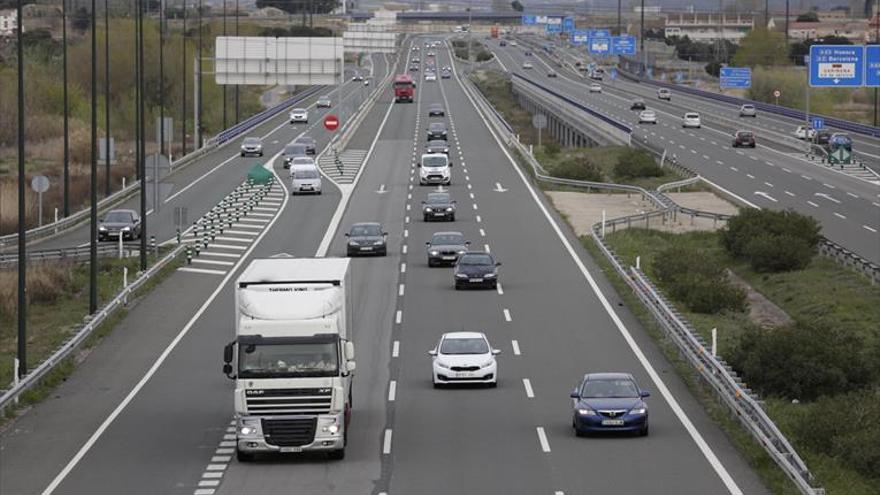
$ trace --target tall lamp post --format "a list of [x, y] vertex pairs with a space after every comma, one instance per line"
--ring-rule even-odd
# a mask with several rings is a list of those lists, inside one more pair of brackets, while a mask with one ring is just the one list
[[97, 309], [97, 206], [97, 114], [97, 77], [96, 0], [91, 0], [91, 65], [90, 69], [91, 89], [91, 126], [90, 143], [91, 151], [90, 184], [90, 281], [89, 314], [94, 314]]
[[110, 33], [109, 16], [109, 0], [105, 0], [104, 4], [105, 12], [105, 42], [104, 46], [105, 56], [105, 130], [105, 198], [111, 194], [110, 150], [110, 68], [110, 61], [109, 38]]
[[18, 257], [18, 286], [17, 301], [18, 305], [17, 318], [17, 334], [18, 376], [23, 376], [27, 373], [26, 354], [26, 334], [27, 314], [26, 285], [26, 264], [25, 183], [25, 126], [23, 42], [23, 0], [18, 0], [17, 7], [16, 32], [17, 44], [17, 91], [18, 127], [17, 131], [18, 145]]
[[62, 60], [63, 82], [63, 142], [63, 216], [67, 217], [70, 213], [69, 209], [70, 205], [69, 188], [70, 181], [69, 170], [69, 120], [68, 87], [67, 52], [67, 4], [68, 0], [62, 0], [62, 49], [63, 53]]
[[182, 0], [182, 23], [181, 44], [182, 48], [181, 53], [182, 94], [181, 117], [181, 145], [182, 147], [181, 156], [185, 156], [187, 152], [186, 128], [187, 124], [187, 69], [188, 65], [187, 60], [187, 26], [186, 22], [187, 18], [187, 4], [186, 0]]

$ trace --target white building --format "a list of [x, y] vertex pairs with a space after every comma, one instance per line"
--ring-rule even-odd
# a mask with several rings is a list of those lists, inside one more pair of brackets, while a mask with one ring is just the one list
[[665, 25], [665, 37], [675, 36], [682, 37], [686, 36], [693, 41], [706, 42], [712, 42], [718, 39], [726, 39], [736, 44], [754, 28], [754, 19], [746, 16], [721, 14], [671, 14], [666, 16]]
[[8, 10], [0, 10], [0, 37], [8, 37], [16, 35], [17, 23], [17, 11], [12, 9]]

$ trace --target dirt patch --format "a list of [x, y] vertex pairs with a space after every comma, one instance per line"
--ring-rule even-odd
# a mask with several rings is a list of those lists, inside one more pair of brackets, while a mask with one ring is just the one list
[[730, 215], [734, 215], [738, 213], [738, 208], [733, 204], [717, 196], [711, 192], [695, 192], [677, 193], [669, 192], [665, 194], [681, 206], [693, 209], [710, 212]]
[[727, 274], [732, 283], [746, 291], [748, 307], [748, 316], [749, 320], [758, 325], [767, 329], [790, 325], [794, 323], [793, 319], [782, 309], [753, 288], [743, 279], [728, 269]]

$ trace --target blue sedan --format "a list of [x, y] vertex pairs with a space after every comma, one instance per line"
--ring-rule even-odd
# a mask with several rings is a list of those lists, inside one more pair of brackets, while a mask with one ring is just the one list
[[585, 375], [582, 382], [570, 395], [573, 400], [573, 416], [572, 425], [578, 437], [595, 432], [622, 432], [637, 433], [642, 436], [648, 435], [649, 428], [648, 417], [648, 408], [643, 399], [649, 396], [649, 392], [640, 389], [631, 374], [625, 373], [592, 373]]

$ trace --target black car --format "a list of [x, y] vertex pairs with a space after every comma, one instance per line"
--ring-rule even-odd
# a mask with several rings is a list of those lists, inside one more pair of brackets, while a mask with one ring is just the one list
[[312, 155], [316, 154], [316, 140], [312, 137], [304, 135], [297, 138], [294, 142], [294, 144], [300, 144], [305, 145], [306, 149], [306, 153]]
[[428, 140], [437, 139], [447, 140], [447, 128], [445, 123], [441, 122], [435, 122], [430, 124], [427, 130], [427, 136]]
[[557, 77], [557, 73], [554, 71], [549, 71], [547, 75], [548, 78], [555, 78]]
[[435, 154], [440, 153], [448, 155], [449, 151], [448, 142], [442, 139], [433, 139], [429, 140], [426, 146], [426, 153], [431, 154]]
[[813, 143], [823, 147], [828, 147], [829, 143], [832, 133], [827, 130], [824, 129], [816, 131], [813, 137]]
[[292, 143], [285, 146], [284, 150], [282, 151], [283, 163], [283, 168], [289, 169], [293, 158], [300, 156], [309, 156], [307, 145], [303, 144], [297, 143]]
[[466, 241], [462, 233], [453, 231], [448, 232], [437, 232], [433, 234], [430, 241], [426, 242], [426, 249], [429, 268], [446, 264], [450, 265], [454, 265], [462, 254], [466, 253], [470, 242]]
[[412, 65], [409, 67], [409, 71], [419, 71], [419, 65], [415, 64], [416, 65]]
[[117, 239], [121, 236], [123, 240], [128, 239], [132, 240], [141, 238], [142, 232], [141, 221], [137, 212], [133, 210], [124, 209], [112, 210], [98, 223], [98, 241]]
[[502, 264], [494, 260], [490, 253], [486, 252], [468, 252], [460, 256], [455, 266], [454, 275], [454, 286], [456, 290], [470, 287], [495, 289], [497, 286], [498, 274], [497, 267]]
[[455, 221], [456, 201], [452, 200], [449, 193], [441, 192], [439, 193], [429, 193], [426, 201], [422, 202], [423, 217], [424, 221], [441, 220]]
[[646, 104], [644, 100], [640, 99], [637, 99], [632, 101], [631, 106], [631, 110], [645, 110], [646, 108]]
[[432, 103], [428, 109], [428, 113], [429, 117], [438, 116], [445, 116], [445, 111], [443, 105], [439, 103]]
[[756, 142], [754, 134], [750, 131], [735, 131], [732, 143], [732, 147], [747, 147], [756, 148]]
[[351, 257], [356, 255], [373, 254], [384, 256], [387, 254], [387, 232], [383, 231], [381, 224], [373, 222], [366, 222], [353, 224], [349, 232], [345, 234], [347, 241], [347, 256]]
[[573, 412], [572, 425], [578, 437], [597, 432], [610, 432], [633, 433], [645, 436], [649, 433], [648, 406], [643, 399], [651, 395], [647, 391], [640, 389], [630, 373], [591, 373], [585, 375], [578, 387], [570, 393], [573, 404]]

